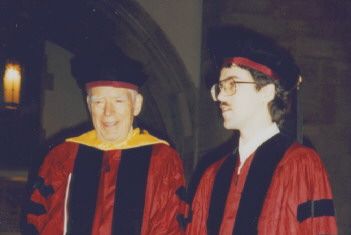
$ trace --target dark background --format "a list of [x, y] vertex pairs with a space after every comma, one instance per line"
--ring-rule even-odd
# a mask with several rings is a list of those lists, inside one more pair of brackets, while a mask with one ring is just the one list
[[[143, 89], [146, 102], [139, 122], [150, 128], [155, 133], [168, 139], [182, 155], [187, 175], [191, 174], [193, 167], [200, 157], [228, 138], [231, 134], [223, 129], [217, 110], [211, 101], [203, 78], [213, 75], [206, 45], [206, 33], [209, 27], [228, 23], [241, 24], [275, 38], [278, 42], [291, 50], [301, 68], [304, 79], [303, 86], [296, 98], [297, 106], [288, 124], [288, 131], [311, 144], [318, 150], [328, 170], [334, 193], [340, 234], [351, 234], [351, 151], [349, 126], [351, 114], [349, 93], [351, 85], [350, 77], [351, 41], [350, 23], [351, 3], [347, 0], [340, 1], [314, 0], [307, 1], [249, 0], [218, 0], [214, 1], [204, 0], [197, 5], [202, 13], [202, 22], [200, 26], [193, 22], [188, 22], [186, 27], [199, 27], [202, 32], [200, 57], [201, 75], [194, 78], [169, 36], [159, 25], [163, 21], [155, 18], [136, 1], [107, 0], [103, 1], [77, 1], [1, 0], [0, 5], [0, 70], [2, 74], [6, 60], [17, 60], [24, 67], [21, 105], [15, 110], [6, 109], [2, 102], [0, 109], [0, 208], [0, 234], [18, 231], [19, 206], [24, 197], [27, 174], [33, 172], [40, 163], [47, 149], [70, 135], [76, 134], [90, 128], [89, 120], [70, 126], [65, 126], [52, 135], [47, 135], [48, 131], [44, 126], [44, 115], [56, 118], [55, 113], [45, 113], [46, 92], [57, 90], [55, 81], [62, 78], [57, 74], [51, 74], [48, 70], [48, 58], [58, 58], [67, 51], [73, 55], [80, 47], [98, 46], [112, 40], [129, 55], [142, 61], [150, 78]], [[62, 48], [49, 55], [46, 48], [48, 41]], [[2, 80], [0, 93], [2, 101]], [[68, 92], [61, 96], [71, 96]]]

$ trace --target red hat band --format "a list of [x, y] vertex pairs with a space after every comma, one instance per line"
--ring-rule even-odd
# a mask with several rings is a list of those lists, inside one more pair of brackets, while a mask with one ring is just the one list
[[94, 87], [103, 86], [107, 86], [119, 88], [124, 88], [131, 89], [137, 91], [138, 91], [138, 86], [135, 85], [131, 83], [119, 81], [95, 81], [87, 83], [86, 84], [86, 89], [89, 89]]
[[246, 58], [242, 57], [231, 57], [233, 58], [228, 58], [224, 60], [224, 64], [234, 64], [248, 67], [256, 70], [274, 79], [275, 80], [280, 80], [280, 78], [273, 70], [266, 66], [262, 64], [258, 63]]

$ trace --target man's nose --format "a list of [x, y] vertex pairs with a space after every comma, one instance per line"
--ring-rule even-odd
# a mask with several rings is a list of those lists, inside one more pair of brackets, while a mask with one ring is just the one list
[[224, 92], [222, 89], [220, 89], [218, 94], [217, 97], [217, 101], [222, 102], [224, 100], [225, 100], [226, 95], [225, 97]]
[[112, 106], [111, 102], [107, 101], [104, 108], [104, 114], [107, 116], [111, 115], [114, 111], [113, 104]]

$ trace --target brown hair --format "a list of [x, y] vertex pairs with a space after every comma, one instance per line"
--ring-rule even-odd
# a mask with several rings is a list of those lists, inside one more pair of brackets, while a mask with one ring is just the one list
[[244, 67], [240, 66], [244, 69], [248, 70], [256, 83], [256, 89], [259, 90], [266, 85], [274, 83], [275, 87], [275, 96], [273, 100], [269, 102], [268, 106], [272, 121], [276, 122], [280, 127], [283, 123], [287, 114], [290, 112], [291, 104], [291, 98], [290, 94], [291, 92], [284, 89], [280, 84], [279, 80], [275, 80], [268, 76], [256, 70], [246, 67]]

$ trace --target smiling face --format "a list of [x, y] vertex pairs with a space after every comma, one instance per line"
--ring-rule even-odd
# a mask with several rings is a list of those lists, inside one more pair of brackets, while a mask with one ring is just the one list
[[[257, 90], [255, 84], [245, 83], [237, 83], [235, 94], [231, 95], [226, 95], [222, 90], [218, 95], [217, 100], [219, 101], [224, 121], [224, 126], [226, 129], [243, 131], [243, 130], [251, 128], [253, 126], [259, 126], [263, 121], [270, 120], [270, 116], [268, 110], [268, 101], [273, 98], [267, 96], [265, 89]], [[249, 71], [241, 68], [235, 65], [231, 66], [222, 68], [220, 75], [219, 81], [224, 81], [229, 79], [227, 78], [232, 78], [236, 81], [243, 82], [255, 82]]]
[[96, 86], [98, 87], [93, 87], [88, 90], [88, 94], [87, 101], [93, 124], [94, 127], [97, 133], [97, 138], [103, 142], [114, 142], [116, 143], [124, 141], [132, 127], [134, 117], [140, 113], [142, 104], [142, 96], [134, 90], [123, 88], [119, 88], [108, 86]]

